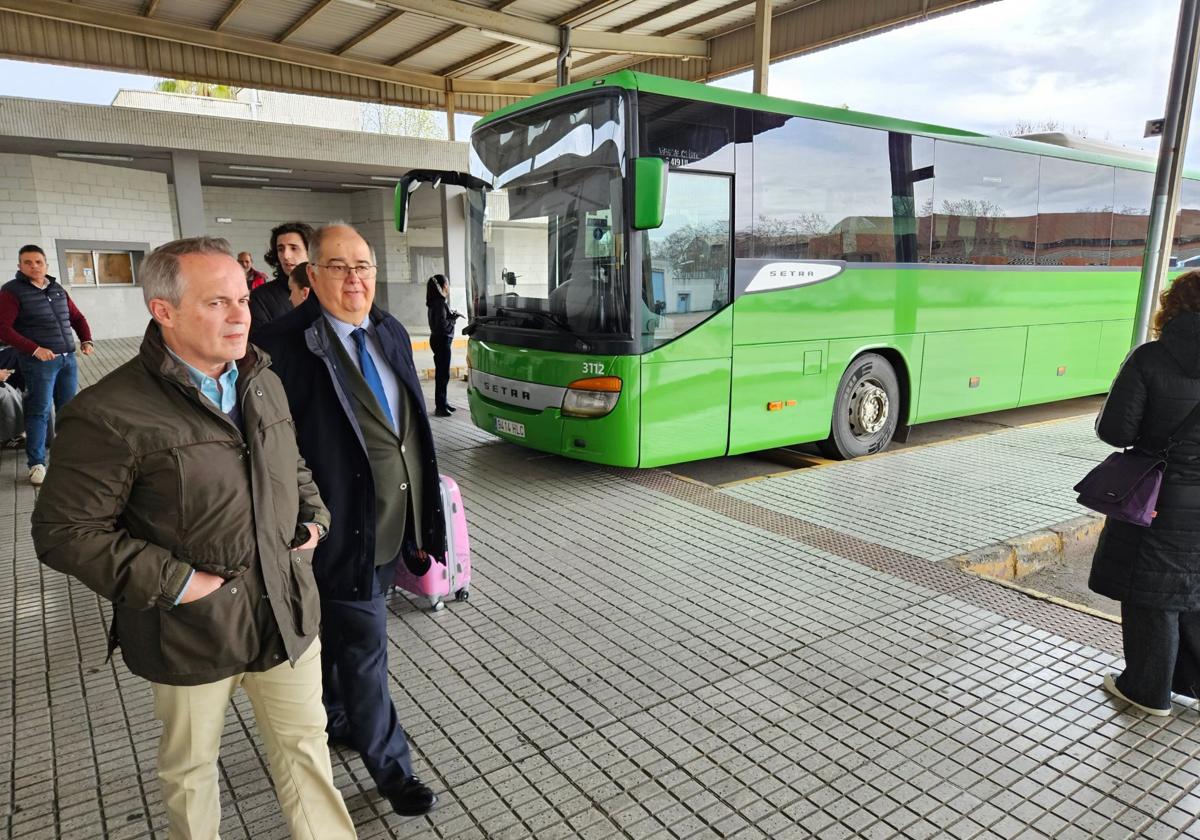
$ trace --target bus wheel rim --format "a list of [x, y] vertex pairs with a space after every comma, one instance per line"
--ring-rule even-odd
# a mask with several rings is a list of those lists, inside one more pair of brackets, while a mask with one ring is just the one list
[[890, 403], [886, 390], [875, 380], [863, 380], [855, 388], [851, 395], [850, 406], [850, 425], [852, 433], [857, 437], [868, 437], [876, 434], [886, 426], [890, 412]]

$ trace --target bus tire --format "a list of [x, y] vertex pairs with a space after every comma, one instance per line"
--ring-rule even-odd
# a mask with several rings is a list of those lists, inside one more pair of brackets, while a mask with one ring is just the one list
[[826, 457], [838, 460], [845, 460], [882, 451], [890, 444], [898, 424], [901, 405], [899, 380], [890, 362], [879, 354], [865, 353], [854, 360], [841, 377], [835, 397], [830, 436], [817, 445]]

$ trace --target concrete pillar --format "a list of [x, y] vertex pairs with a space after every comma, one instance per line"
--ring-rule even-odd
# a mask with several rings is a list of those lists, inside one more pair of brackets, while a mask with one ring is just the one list
[[204, 209], [198, 158], [198, 153], [174, 150], [171, 154], [172, 179], [174, 186], [174, 195], [179, 225], [180, 236], [185, 238], [205, 235]]

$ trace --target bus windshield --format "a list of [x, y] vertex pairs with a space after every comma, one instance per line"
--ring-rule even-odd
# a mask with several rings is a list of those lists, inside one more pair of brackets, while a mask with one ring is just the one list
[[626, 238], [623, 234], [623, 177], [626, 165], [624, 100], [615, 94], [558, 102], [476, 128], [471, 141], [471, 173], [491, 185], [484, 212], [472, 205], [470, 243], [472, 318], [478, 325], [494, 324], [565, 335], [579, 350], [587, 347], [586, 337], [622, 337], [630, 335]]

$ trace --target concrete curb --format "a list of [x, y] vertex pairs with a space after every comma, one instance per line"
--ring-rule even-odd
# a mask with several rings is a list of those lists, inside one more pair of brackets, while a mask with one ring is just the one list
[[[467, 380], [467, 368], [464, 366], [450, 366], [450, 381]], [[419, 378], [423, 381], [433, 381], [435, 378], [435, 368], [424, 368], [418, 370]]]
[[1064, 558], [1067, 553], [1085, 544], [1094, 544], [1103, 526], [1104, 518], [1097, 514], [1087, 514], [1061, 524], [1026, 534], [952, 558], [952, 562], [962, 570], [1005, 581], [1016, 580]]

